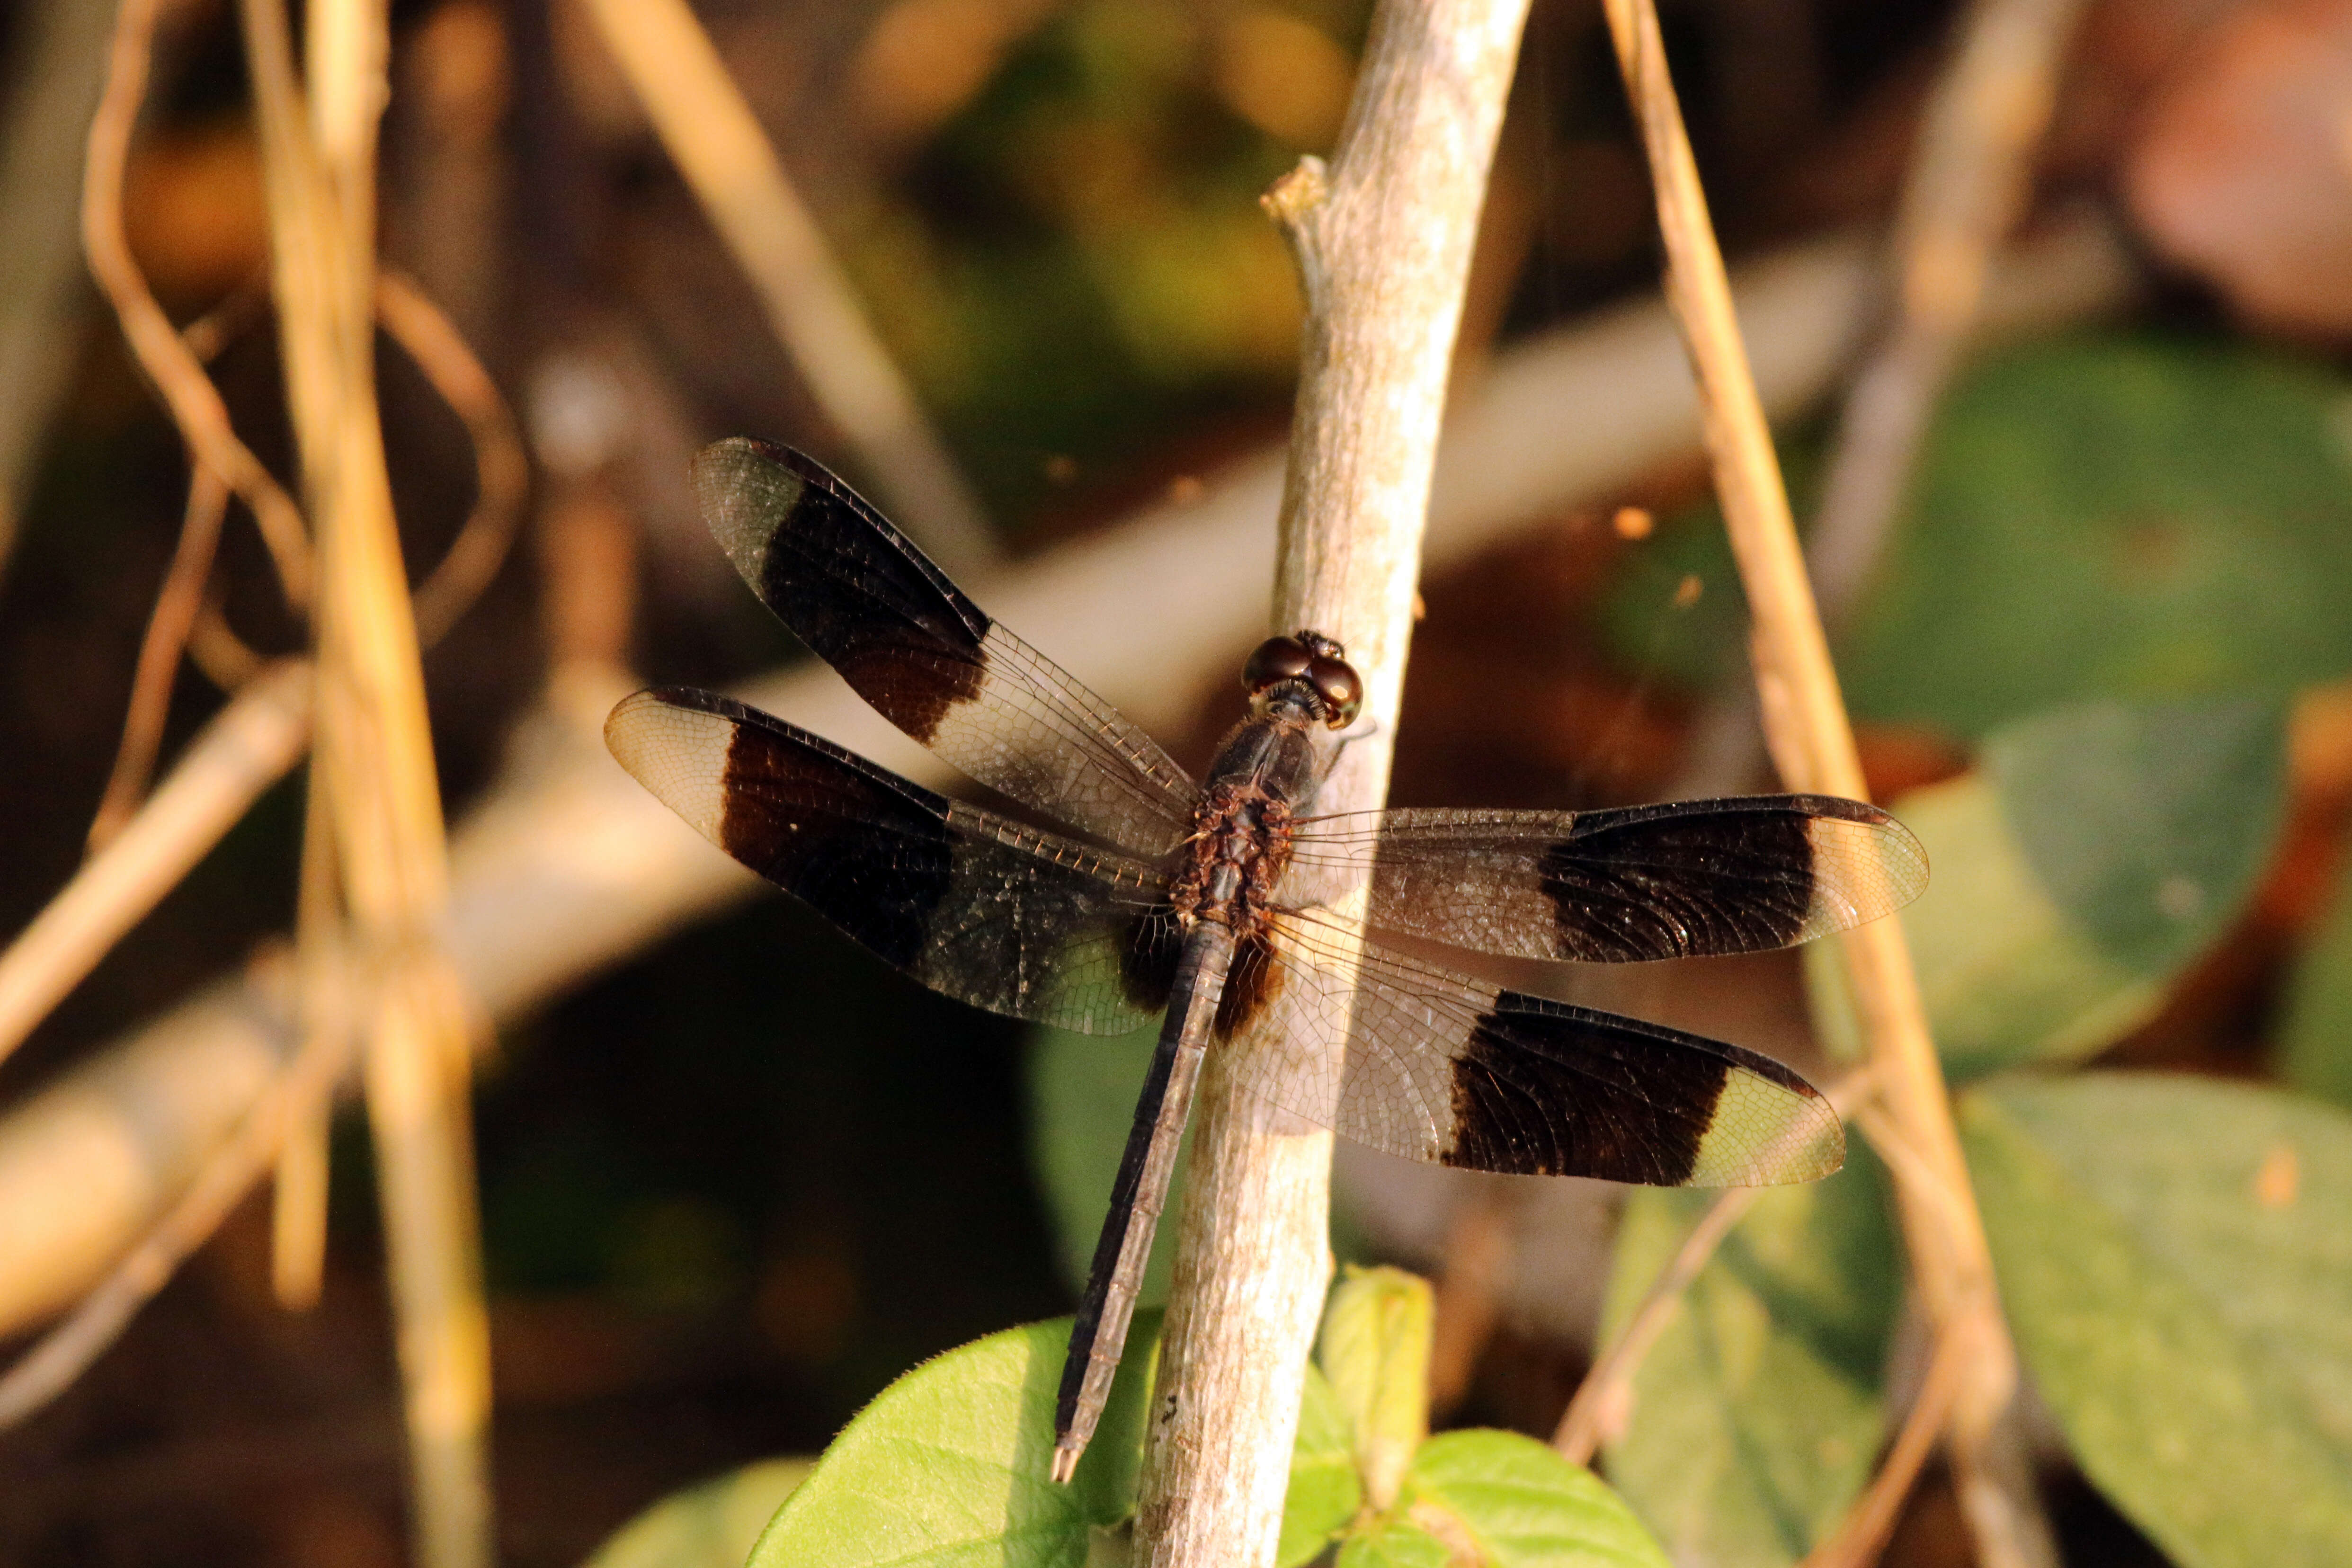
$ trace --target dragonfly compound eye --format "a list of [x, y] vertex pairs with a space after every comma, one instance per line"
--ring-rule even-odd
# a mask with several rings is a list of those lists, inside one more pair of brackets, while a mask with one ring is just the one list
[[1307, 677], [1318, 660], [1306, 646], [1294, 637], [1277, 636], [1264, 642], [1252, 653], [1243, 671], [1243, 683], [1246, 691], [1255, 695], [1283, 681]]
[[1327, 721], [1334, 728], [1343, 728], [1353, 722], [1360, 708], [1363, 694], [1360, 677], [1346, 660], [1318, 656], [1312, 660], [1308, 675], [1326, 705]]

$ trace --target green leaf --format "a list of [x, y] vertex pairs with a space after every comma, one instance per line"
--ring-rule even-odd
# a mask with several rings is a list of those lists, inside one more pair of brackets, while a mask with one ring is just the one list
[[[1108, 1039], [1043, 1027], [1033, 1030], [1027, 1067], [1031, 1162], [1046, 1201], [1066, 1276], [1075, 1289], [1085, 1283], [1156, 1040], [1150, 1032]], [[1175, 1226], [1160, 1226], [1138, 1299], [1146, 1301], [1165, 1300]], [[1190, 1140], [1189, 1131], [1178, 1162], [1165, 1214], [1179, 1214]]]
[[583, 1568], [740, 1568], [772, 1516], [815, 1466], [809, 1458], [780, 1458], [757, 1462], [668, 1495], [647, 1509], [610, 1538], [586, 1563]]
[[2267, 1089], [2189, 1077], [2099, 1072], [2060, 1081], [1997, 1080], [1963, 1099], [1962, 1126], [2009, 1315], [2024, 1359], [2085, 1474], [2182, 1568], [2246, 1568], [2352, 1563], [2352, 1116]]
[[2180, 965], [2216, 937], [2250, 890], [2267, 855], [2282, 810], [2285, 751], [2284, 715], [2276, 703], [2127, 704], [2107, 701], [2061, 710], [2011, 726], [1988, 739], [1981, 760], [2025, 855], [2063, 910], [2108, 954], [2142, 974], [2161, 974]]
[[1363, 1499], [1349, 1422], [1328, 1381], [1311, 1363], [1307, 1368], [1297, 1435], [1294, 1450], [1277, 1558], [1278, 1568], [1293, 1568], [1314, 1560], [1361, 1510]]
[[[2054, 710], [1996, 731], [1985, 743], [1979, 772], [1905, 795], [1896, 812], [1926, 845], [1934, 871], [1927, 892], [1902, 914], [1933, 1026], [1949, 1073], [1960, 1079], [2030, 1060], [2082, 1058], [2104, 1047], [2157, 1011], [2172, 979], [2212, 942], [2251, 894], [2274, 839], [2283, 805], [2284, 739], [2281, 710], [2268, 703], [2142, 704], [2099, 702]], [[1805, 957], [1818, 1018], [1841, 1056], [1854, 1055], [1853, 1026], [1831, 944], [1817, 944]]]
[[1927, 722], [1971, 736], [2053, 704], [2098, 696], [2174, 698], [2242, 691], [2277, 695], [2352, 668], [2352, 480], [2344, 434], [2345, 381], [2318, 363], [2218, 342], [2109, 334], [2028, 347], [1993, 358], [1962, 380], [1938, 411], [1905, 520], [1840, 659], [1845, 693], [1860, 716]]
[[2342, 1107], [2352, 1108], [2352, 860], [2347, 860], [2335, 889], [2331, 911], [2299, 964], [2289, 989], [2280, 1036], [2280, 1070], [2286, 1082]]
[[1477, 1429], [1442, 1434], [1423, 1446], [1407, 1471], [1398, 1506], [1348, 1539], [1339, 1554], [1339, 1568], [1666, 1568], [1667, 1558], [1624, 1502], [1596, 1477], [1529, 1437], [1512, 1433]]
[[782, 1508], [751, 1555], [749, 1568], [856, 1568], [860, 1565], [989, 1565], [992, 1568], [1077, 1568], [1086, 1562], [1095, 1531], [1113, 1527], [1131, 1510], [1141, 1444], [1145, 1395], [1157, 1364], [1158, 1313], [1139, 1312], [1101, 1424], [1070, 1486], [1050, 1480], [1054, 1405], [1071, 1325], [1068, 1318], [1007, 1331], [946, 1352], [898, 1380], [851, 1422]]
[[[1607, 1450], [1610, 1477], [1678, 1562], [1704, 1562], [1723, 1568], [1784, 1568], [1832, 1531], [1867, 1478], [1883, 1424], [1881, 1377], [1901, 1279], [1878, 1166], [1856, 1142], [1843, 1171], [1821, 1182], [1765, 1192], [1693, 1284], [1635, 1376], [1630, 1425]], [[1639, 1189], [1631, 1194], [1622, 1224], [1603, 1328], [1604, 1343], [1618, 1334], [1714, 1194]]]
[[1393, 1501], [1403, 1472], [1428, 1434], [1428, 1371], [1432, 1347], [1433, 1294], [1427, 1281], [1399, 1268], [1349, 1267], [1333, 1293], [1320, 1337], [1319, 1360], [1353, 1437], [1358, 1467], [1371, 1506], [1384, 1509]]

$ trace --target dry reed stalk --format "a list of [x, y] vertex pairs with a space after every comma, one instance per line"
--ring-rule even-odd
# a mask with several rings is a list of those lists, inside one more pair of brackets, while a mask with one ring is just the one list
[[[1340, 639], [1362, 676], [1373, 737], [1345, 750], [1320, 790], [1315, 810], [1345, 813], [1383, 804], [1447, 384], [1475, 235], [1526, 10], [1525, 0], [1385, 0], [1375, 9], [1349, 110], [1329, 167], [1308, 158], [1265, 198], [1293, 247], [1308, 304], [1278, 541], [1272, 624], [1284, 632], [1308, 626]], [[1274, 1560], [1306, 1364], [1328, 1279], [1329, 1102], [1318, 1123], [1234, 1089], [1230, 1065], [1255, 1052], [1280, 1051], [1315, 1073], [1327, 1098], [1338, 1094], [1337, 1041], [1280, 1039], [1261, 1026], [1211, 1054], [1181, 1216], [1162, 1355], [1139, 1489], [1135, 1561], [1160, 1568], [1256, 1568]], [[1362, 911], [1359, 889], [1339, 889], [1338, 911]]]
[[425, 1568], [487, 1568], [494, 1553], [488, 1466], [488, 1354], [467, 1090], [467, 1009], [440, 943], [448, 872], [415, 633], [392, 509], [373, 380], [375, 148], [389, 33], [383, 0], [316, 0], [307, 14], [307, 102], [296, 79], [281, 0], [241, 0], [261, 141], [281, 344], [306, 494], [318, 531], [320, 584], [315, 620], [320, 696], [313, 787], [324, 791], [352, 946], [359, 956], [363, 1082], [376, 1149], [408, 1433], [418, 1562]]
[[[322, 1289], [327, 1231], [331, 1102], [326, 1096], [289, 1110], [280, 1129], [273, 1183], [271, 1250], [273, 1295], [286, 1309], [303, 1311], [315, 1305]], [[345, 990], [350, 977], [341, 973], [347, 914], [341, 906], [331, 802], [316, 770], [307, 788], [294, 941], [295, 1018], [307, 1046], [330, 1028], [350, 1029]]]
[[164, 314], [132, 258], [122, 224], [122, 189], [128, 152], [145, 92], [159, 0], [123, 0], [111, 45], [106, 87], [89, 134], [81, 211], [83, 243], [92, 273], [113, 305], [132, 352], [162, 394], [195, 460], [212, 468], [253, 510], [289, 601], [299, 608], [310, 603], [314, 566], [301, 512], [235, 433], [218, 391]]
[[1002, 558], [987, 520], [873, 326], [766, 135], [685, 0], [585, 0], [587, 9], [674, 161], [761, 297], [771, 324], [814, 396], [858, 456], [864, 486], [952, 577], [978, 577]]
[[313, 684], [308, 665], [292, 661], [271, 668], [244, 688], [205, 727], [160, 787], [0, 955], [0, 1060], [4, 1060], [37, 1025], [216, 842], [300, 757], [310, 734]]
[[[1866, 798], [1866, 787], [1793, 527], [1769, 429], [1748, 370], [1720, 256], [1670, 79], [1653, 0], [1603, 0], [1622, 73], [1644, 138], [1668, 258], [1665, 290], [1687, 341], [1700, 387], [1706, 442], [1735, 557], [1754, 619], [1751, 651], [1769, 750], [1788, 789]], [[1843, 933], [1839, 944], [1879, 1094], [1887, 1115], [1951, 1200], [1939, 1204], [1916, 1183], [1897, 1180], [1897, 1205], [1920, 1298], [1937, 1335], [1967, 1335], [1968, 1364], [1947, 1435], [1965, 1500], [1970, 1493], [1969, 1473], [2016, 1391], [2016, 1356], [2000, 1313], [1990, 1255], [1900, 921], [1886, 919]], [[1980, 1556], [1996, 1566], [2031, 1562], [2004, 1522], [1974, 1507], [1969, 1514]]]

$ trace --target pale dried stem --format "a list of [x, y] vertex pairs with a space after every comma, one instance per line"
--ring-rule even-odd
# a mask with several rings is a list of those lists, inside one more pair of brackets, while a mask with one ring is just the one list
[[0, 1376], [0, 1429], [16, 1425], [63, 1392], [116, 1340], [135, 1312], [168, 1281], [182, 1261], [213, 1233], [268, 1166], [289, 1121], [324, 1107], [350, 1064], [353, 1033], [347, 1021], [338, 1026], [315, 1030], [297, 1055], [253, 1103], [236, 1132], [212, 1153], [191, 1185], [158, 1223], [66, 1317]]
[[289, 603], [301, 608], [310, 602], [314, 567], [301, 512], [235, 433], [220, 395], [159, 306], [131, 256], [121, 220], [123, 181], [128, 152], [144, 95], [159, 0], [123, 0], [110, 49], [107, 85], [89, 136], [81, 213], [83, 242], [92, 273], [112, 303], [133, 353], [161, 392], [195, 460], [213, 468], [253, 511]]
[[1906, 487], [1929, 418], [1978, 321], [1994, 255], [2027, 204], [2034, 160], [2053, 106], [2059, 68], [2085, 0], [1975, 0], [1961, 23], [1959, 42], [1930, 102], [1896, 226], [1896, 318], [1859, 374], [1847, 396], [1808, 552], [1814, 587], [1832, 622], [1853, 602], [1873, 569]]
[[131, 696], [115, 760], [88, 836], [89, 850], [98, 853], [128, 824], [145, 795], [158, 756], [173, 685], [184, 650], [202, 605], [229, 498], [226, 486], [210, 467], [199, 463], [193, 473], [179, 541], [152, 614], [134, 671]]
[[[1864, 798], [1867, 790], [1794, 531], [1771, 439], [1747, 363], [1721, 259], [1670, 79], [1652, 0], [1604, 0], [1622, 72], [1643, 129], [1668, 258], [1666, 291], [1691, 350], [1717, 492], [1754, 622], [1750, 644], [1768, 746], [1787, 788]], [[1877, 1087], [1891, 1120], [1956, 1200], [1957, 1215], [1921, 1196], [1916, 1183], [1897, 1185], [1897, 1207], [1921, 1300], [1937, 1334], [1970, 1331], [1971, 1359], [1949, 1427], [1956, 1464], [1962, 1466], [2014, 1394], [2017, 1366], [1994, 1291], [1991, 1261], [1900, 921], [1884, 919], [1843, 934], [1840, 948]], [[1988, 1562], [2008, 1563], [2002, 1543], [1979, 1529], [1976, 1544]]]
[[[294, 977], [298, 1022], [307, 1042], [330, 1027], [341, 1027], [348, 978], [341, 971], [348, 938], [334, 847], [332, 806], [320, 773], [314, 770], [308, 783], [296, 915]], [[317, 1302], [323, 1282], [329, 1182], [330, 1104], [323, 1099], [288, 1116], [278, 1149], [272, 1206], [272, 1289], [278, 1302], [289, 1310], [307, 1310]]]
[[0, 1061], [93, 968], [105, 952], [191, 869], [260, 795], [296, 764], [309, 738], [313, 690], [308, 665], [287, 662], [248, 683], [200, 733], [159, 789], [101, 851], [94, 854], [0, 956]]
[[[1308, 159], [1266, 197], [1297, 258], [1308, 305], [1280, 527], [1272, 625], [1286, 632], [1309, 627], [1342, 640], [1366, 682], [1365, 713], [1378, 732], [1342, 752], [1315, 805], [1320, 813], [1370, 809], [1383, 803], [1448, 376], [1479, 213], [1525, 15], [1525, 0], [1384, 0], [1375, 10], [1347, 121], [1328, 170]], [[1330, 1127], [1339, 1083], [1339, 1041], [1271, 1038], [1260, 1028], [1213, 1053], [1191, 1156], [1160, 1375], [1139, 1483], [1136, 1561], [1149, 1564], [1255, 1568], [1274, 1559], [1305, 1368], [1327, 1282]], [[1303, 1118], [1234, 1090], [1231, 1064], [1270, 1049], [1305, 1066], [1295, 1091], [1326, 1097]], [[1332, 889], [1339, 912], [1361, 914], [1361, 889]]]
[[280, 339], [305, 486], [320, 542], [318, 784], [327, 794], [342, 895], [368, 985], [362, 1075], [374, 1140], [405, 1403], [418, 1561], [425, 1568], [484, 1568], [494, 1557], [488, 1461], [488, 1352], [467, 1091], [467, 1012], [440, 942], [448, 873], [415, 633], [392, 509], [373, 378], [375, 150], [388, 34], [383, 0], [317, 0], [308, 12], [308, 101], [295, 81], [286, 16], [278, 0], [242, 0], [263, 154]]
[[686, 0], [585, 0], [588, 10], [681, 173], [761, 296], [772, 326], [814, 398], [856, 453], [868, 489], [950, 576], [973, 577], [998, 563], [999, 553], [987, 521], [868, 318], [803, 200]]
[[[81, 1295], [192, 1179], [192, 1154], [225, 1138], [288, 1053], [280, 1005], [233, 975], [101, 1049], [0, 1120], [0, 1234], [17, 1238], [0, 1269], [0, 1333], [16, 1332]], [[467, 984], [501, 1019], [540, 1008], [567, 986], [747, 896], [758, 887], [657, 805], [596, 747], [535, 759], [491, 789], [456, 841], [452, 950]], [[1199, 501], [1154, 509], [1039, 561], [991, 591], [991, 608], [1149, 727], [1179, 726], [1209, 682], [1227, 683], [1237, 652], [1265, 632], [1260, 595], [1272, 569], [1282, 453], [1269, 447], [1213, 480]], [[1503, 351], [1460, 399], [1442, 448], [1426, 546], [1432, 570], [1466, 560], [1565, 506], [1590, 503], [1693, 451], [1699, 435], [1686, 363], [1664, 306], [1643, 300]], [[1860, 327], [1871, 254], [1864, 242], [1836, 239], [1760, 263], [1742, 279], [1740, 300], [1769, 405], [1793, 413], [1830, 388]], [[939, 766], [832, 685], [803, 671], [774, 675], [740, 691], [746, 699], [936, 782]], [[2046, 321], [2104, 307], [2127, 287], [2128, 272], [2107, 261], [2087, 266], [2070, 240], [2056, 252], [2032, 251], [2019, 281]]]

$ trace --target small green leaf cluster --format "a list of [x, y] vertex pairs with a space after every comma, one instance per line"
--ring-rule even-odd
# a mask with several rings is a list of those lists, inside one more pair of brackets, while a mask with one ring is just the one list
[[[758, 1465], [666, 1499], [612, 1539], [589, 1568], [732, 1568], [749, 1546], [749, 1568], [868, 1568], [986, 1563], [1001, 1568], [1071, 1568], [1124, 1561], [1150, 1393], [1158, 1360], [1158, 1313], [1139, 1314], [1108, 1408], [1070, 1487], [1050, 1481], [1054, 1398], [1070, 1324], [1066, 1319], [1003, 1331], [943, 1354], [893, 1384], [848, 1426], [821, 1459]], [[1428, 1435], [1427, 1383], [1433, 1301], [1426, 1282], [1395, 1269], [1351, 1270], [1334, 1292], [1316, 1365], [1308, 1369], [1277, 1556], [1283, 1568], [1334, 1557], [1339, 1568], [1666, 1568], [1664, 1555], [1631, 1510], [1601, 1480], [1528, 1437], [1493, 1430]], [[762, 1508], [775, 1514], [753, 1546], [745, 1527]]]
[[1528, 1436], [1492, 1429], [1428, 1434], [1428, 1375], [1433, 1299], [1426, 1282], [1395, 1268], [1349, 1268], [1333, 1294], [1304, 1402], [1277, 1562], [1281, 1568], [1297, 1568], [1336, 1549], [1337, 1568], [1663, 1568], [1666, 1558], [1630, 1509], [1598, 1478]]

